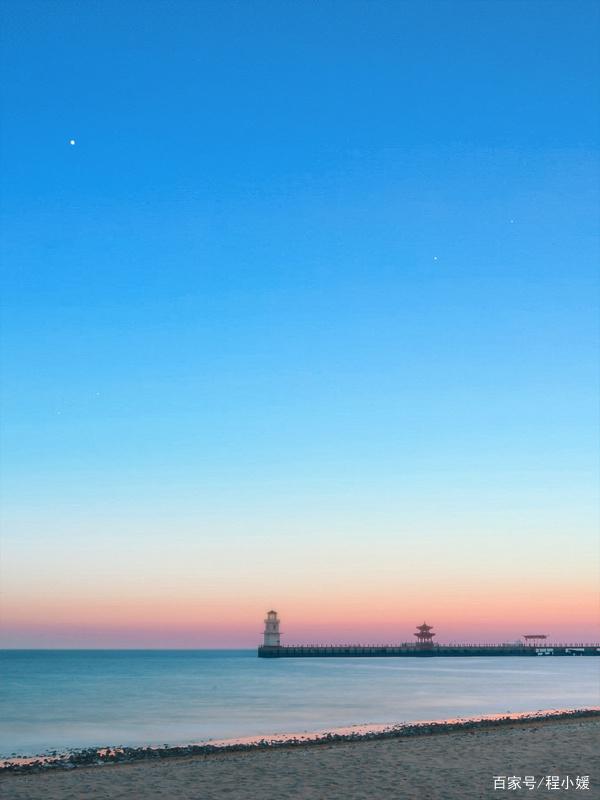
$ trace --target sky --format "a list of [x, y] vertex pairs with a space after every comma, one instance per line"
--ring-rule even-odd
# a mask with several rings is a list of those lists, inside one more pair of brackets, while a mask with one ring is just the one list
[[425, 618], [445, 641], [503, 641], [542, 631], [557, 641], [597, 641], [599, 613], [598, 248], [599, 180], [598, 3], [579, 0], [503, 2], [342, 0], [81, 2], [7, 0], [2, 7], [2, 192], [1, 643], [7, 647], [252, 647], [259, 643], [266, 609], [279, 610], [285, 642], [405, 641]]

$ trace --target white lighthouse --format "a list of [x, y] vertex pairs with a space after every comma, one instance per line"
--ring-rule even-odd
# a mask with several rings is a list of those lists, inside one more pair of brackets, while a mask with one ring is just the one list
[[265, 621], [264, 638], [264, 647], [280, 647], [280, 633], [279, 629], [280, 621], [277, 616], [277, 612], [273, 610], [268, 611]]

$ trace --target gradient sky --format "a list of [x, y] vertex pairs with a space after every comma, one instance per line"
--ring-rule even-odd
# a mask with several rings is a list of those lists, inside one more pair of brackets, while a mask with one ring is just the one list
[[9, 647], [254, 646], [267, 608], [279, 609], [286, 641], [405, 640], [425, 617], [441, 638], [498, 641], [540, 629], [557, 639], [592, 640], [598, 633], [598, 237], [599, 4], [592, 2], [399, 2], [261, 2], [39, 2], [8, 0], [3, 5], [2, 124], [2, 642]]

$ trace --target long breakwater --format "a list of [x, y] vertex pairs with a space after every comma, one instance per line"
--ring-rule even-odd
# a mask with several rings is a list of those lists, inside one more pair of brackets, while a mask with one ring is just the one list
[[541, 646], [518, 644], [459, 644], [420, 646], [415, 644], [397, 645], [280, 645], [274, 646], [264, 645], [258, 646], [258, 656], [262, 658], [317, 657], [486, 657], [506, 657], [510, 656], [529, 657], [562, 656], [600, 656], [600, 643], [590, 644], [564, 644], [545, 644]]

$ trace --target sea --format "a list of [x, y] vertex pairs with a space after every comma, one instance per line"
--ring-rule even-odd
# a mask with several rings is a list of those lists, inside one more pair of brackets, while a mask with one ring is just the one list
[[584, 657], [478, 657], [437, 659], [393, 658], [349, 658], [259, 659], [255, 650], [86, 650], [22, 651], [0, 651], [0, 757], [31, 755], [89, 747], [181, 744], [244, 736], [313, 732], [352, 725], [441, 719], [497, 713], [600, 706], [600, 658]]

